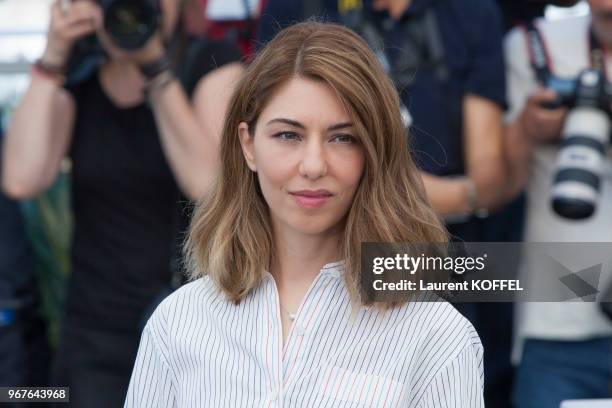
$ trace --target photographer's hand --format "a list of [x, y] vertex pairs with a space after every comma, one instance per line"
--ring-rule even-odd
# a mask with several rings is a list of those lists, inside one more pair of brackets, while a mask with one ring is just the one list
[[564, 122], [567, 114], [567, 108], [550, 109], [543, 106], [543, 105], [557, 100], [557, 94], [553, 91], [541, 88], [532, 93], [527, 99], [522, 111], [514, 120], [507, 124], [504, 139], [504, 150], [510, 175], [506, 193], [508, 201], [515, 198], [525, 187], [529, 178], [529, 164], [530, 156], [534, 146], [555, 141], [560, 139]]
[[101, 26], [103, 19], [102, 12], [99, 6], [94, 2], [90, 0], [83, 0], [75, 2], [69, 2], [56, 0], [51, 7], [51, 15], [47, 38], [47, 44], [42, 59], [48, 65], [60, 68], [65, 66], [74, 43], [79, 39], [95, 32], [97, 28]]
[[528, 97], [526, 104], [522, 112], [517, 119], [519, 125], [522, 130], [523, 136], [531, 143], [541, 144], [542, 143], [549, 143], [559, 139], [567, 113], [567, 108], [548, 109], [542, 105], [553, 102], [557, 100], [557, 95], [554, 91], [542, 88], [536, 91]]

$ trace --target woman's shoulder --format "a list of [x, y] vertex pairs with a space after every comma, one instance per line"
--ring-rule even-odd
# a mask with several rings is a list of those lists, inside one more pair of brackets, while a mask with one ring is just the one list
[[[471, 323], [451, 304], [437, 297], [428, 295], [422, 296], [394, 309], [388, 315], [385, 333], [392, 333], [391, 338], [387, 335], [386, 343], [392, 345], [393, 354], [384, 358], [393, 358], [403, 370], [403, 374], [398, 379], [408, 391], [410, 406], [420, 406], [419, 401], [428, 401], [432, 395], [438, 395], [447, 384], [449, 378], [455, 378], [460, 387], [470, 391], [469, 395], [481, 393], [481, 387], [483, 380], [483, 350], [479, 337]], [[445, 391], [454, 395], [458, 391], [447, 387]], [[468, 401], [457, 405], [464, 406], [475, 406]], [[432, 406], [438, 406], [435, 402]]]
[[482, 345], [479, 337], [471, 322], [467, 319], [451, 304], [444, 300], [428, 298], [424, 300], [414, 301], [402, 306], [399, 311], [403, 315], [401, 320], [405, 334], [410, 336], [415, 342], [415, 348], [421, 356], [444, 356], [447, 361], [455, 358], [468, 349], [476, 355], [482, 355]]
[[[453, 401], [461, 406], [482, 406], [483, 362], [483, 349], [479, 336], [471, 323], [451, 304], [443, 300], [412, 302], [402, 307], [405, 314], [403, 335], [413, 343], [405, 357], [410, 367], [406, 384], [410, 390], [412, 401], [435, 401], [442, 391], [446, 392], [444, 397]], [[454, 379], [449, 389], [448, 378]]]
[[165, 300], [170, 306], [175, 308], [185, 301], [193, 301], [193, 297], [198, 297], [216, 295], [221, 295], [211, 278], [209, 276], [205, 275], [181, 286], [168, 296]]
[[166, 297], [158, 306], [151, 316], [148, 323], [150, 325], [156, 325], [161, 324], [169, 328], [175, 323], [187, 321], [187, 318], [195, 313], [200, 313], [213, 303], [225, 299], [208, 276], [204, 276], [182, 286]]

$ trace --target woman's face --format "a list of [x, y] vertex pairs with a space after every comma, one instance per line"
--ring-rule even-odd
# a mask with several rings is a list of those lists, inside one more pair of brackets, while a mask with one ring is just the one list
[[349, 117], [332, 88], [322, 82], [296, 77], [280, 88], [273, 96], [258, 118], [254, 134], [250, 132], [247, 124], [243, 122], [239, 125], [240, 138], [247, 164], [257, 174], [263, 195], [269, 207], [274, 227], [289, 230], [303, 234], [323, 234], [340, 225], [352, 202], [364, 170], [364, 151]]

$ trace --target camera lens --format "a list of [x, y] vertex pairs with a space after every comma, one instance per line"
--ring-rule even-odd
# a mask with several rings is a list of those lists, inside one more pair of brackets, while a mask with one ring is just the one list
[[153, 2], [149, 0], [117, 0], [108, 3], [105, 9], [105, 28], [117, 46], [124, 49], [131, 50], [141, 48], [157, 30], [159, 16], [157, 8]]
[[606, 113], [592, 107], [578, 106], [570, 111], [566, 120], [563, 135], [563, 141], [558, 156], [552, 188], [552, 205], [555, 212], [563, 217], [576, 220], [590, 217], [594, 214], [599, 198], [601, 187], [601, 178], [604, 172], [604, 164], [607, 139], [610, 132], [610, 121]]

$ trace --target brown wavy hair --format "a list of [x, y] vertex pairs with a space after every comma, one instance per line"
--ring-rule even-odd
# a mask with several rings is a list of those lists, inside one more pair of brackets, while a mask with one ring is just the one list
[[345, 264], [344, 278], [352, 300], [367, 305], [368, 301], [361, 295], [360, 278], [360, 248], [362, 242], [401, 242], [416, 243], [447, 242], [447, 232], [427, 200], [420, 176], [409, 152], [406, 131], [401, 118], [399, 98], [396, 89], [376, 57], [363, 40], [350, 29], [334, 24], [309, 21], [293, 25], [283, 30], [261, 50], [238, 83], [225, 120], [220, 149], [220, 173], [212, 192], [199, 203], [194, 212], [185, 248], [187, 266], [192, 278], [208, 275], [232, 302], [238, 303], [258, 284], [265, 270], [269, 270], [274, 252], [269, 209], [260, 190], [256, 173], [250, 170], [243, 155], [238, 134], [239, 123], [246, 122], [253, 133], [259, 115], [276, 91], [294, 77], [308, 78], [324, 82], [333, 89], [347, 110], [363, 145], [366, 161], [364, 172], [351, 206], [344, 220], [344, 235], [340, 246]]

